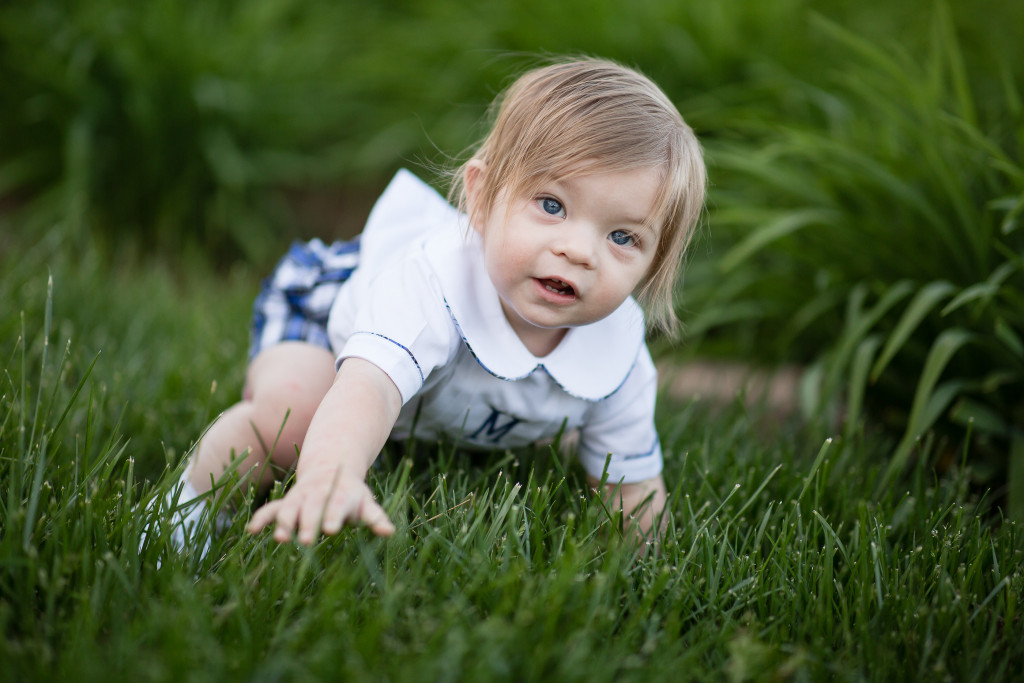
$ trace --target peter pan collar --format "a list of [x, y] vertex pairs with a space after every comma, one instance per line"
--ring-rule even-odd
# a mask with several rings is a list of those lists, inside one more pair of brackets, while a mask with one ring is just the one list
[[[558, 346], [547, 356], [539, 359], [531, 353], [517, 336], [503, 313], [498, 294], [486, 272], [479, 236], [474, 232], [467, 238], [454, 229], [439, 234], [425, 244], [428, 260], [438, 266], [435, 270], [449, 313], [465, 343], [480, 365], [493, 376], [507, 380], [523, 379], [538, 371], [546, 372], [560, 387], [572, 396], [591, 401], [601, 400], [614, 393], [625, 381], [636, 361], [644, 341], [644, 320], [640, 308], [631, 297], [606, 318], [585, 326], [570, 328]], [[452, 267], [452, 259], [443, 257], [444, 252], [456, 255], [461, 250], [461, 267]]]

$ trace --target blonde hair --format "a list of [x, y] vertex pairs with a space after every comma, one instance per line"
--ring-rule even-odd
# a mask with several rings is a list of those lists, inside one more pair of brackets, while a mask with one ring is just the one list
[[510, 197], [528, 196], [550, 181], [597, 172], [657, 168], [661, 170], [661, 181], [650, 222], [660, 235], [653, 263], [635, 293], [650, 326], [674, 336], [677, 322], [672, 298], [682, 257], [704, 207], [706, 173], [699, 141], [668, 98], [651, 80], [634, 70], [604, 59], [575, 58], [558, 61], [524, 73], [491, 103], [492, 127], [469, 161], [453, 174], [450, 198], [462, 211], [470, 210], [464, 179], [466, 164], [479, 159], [487, 169], [479, 181], [469, 219], [473, 225], [485, 219], [503, 192]]

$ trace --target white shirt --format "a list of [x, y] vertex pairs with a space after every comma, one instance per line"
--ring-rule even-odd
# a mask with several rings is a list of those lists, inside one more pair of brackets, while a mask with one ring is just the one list
[[340, 363], [347, 357], [363, 357], [388, 374], [400, 392], [403, 405], [391, 438], [428, 437], [448, 436], [464, 446], [488, 449], [514, 448], [553, 438], [563, 430], [579, 429], [579, 456], [587, 473], [600, 479], [607, 465], [608, 481], [630, 483], [657, 476], [662, 470], [661, 451], [653, 421], [657, 374], [644, 341], [643, 314], [631, 297], [609, 316], [589, 325], [571, 328], [554, 351], [542, 358], [534, 357], [519, 340], [503, 313], [497, 293], [486, 272], [479, 235], [468, 228], [468, 220], [421, 180], [405, 170], [399, 172], [375, 205], [362, 236], [358, 268], [340, 290], [329, 316], [328, 333]]

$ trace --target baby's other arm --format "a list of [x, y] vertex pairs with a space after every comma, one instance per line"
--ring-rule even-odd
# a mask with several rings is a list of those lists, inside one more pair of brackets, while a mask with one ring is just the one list
[[383, 509], [375, 500], [365, 481], [366, 473], [384, 445], [397, 419], [401, 406], [401, 393], [387, 374], [371, 363], [359, 358], [348, 358], [342, 364], [331, 387], [315, 413], [303, 443], [297, 467], [295, 483], [283, 497], [268, 503], [255, 512], [248, 526], [249, 533], [256, 533], [270, 524], [275, 526], [274, 539], [280, 542], [290, 541], [297, 530], [297, 540], [306, 546], [314, 542], [321, 531], [325, 534], [335, 534], [346, 524], [366, 524], [375, 534], [385, 536], [393, 533], [394, 527]]
[[614, 505], [616, 509], [621, 509], [625, 516], [627, 528], [631, 528], [639, 535], [650, 540], [655, 540], [663, 525], [662, 515], [666, 503], [667, 493], [663, 478], [661, 474], [639, 482], [616, 484], [606, 483], [603, 488], [597, 479], [588, 475], [588, 483], [595, 493], [600, 491], [608, 502]]

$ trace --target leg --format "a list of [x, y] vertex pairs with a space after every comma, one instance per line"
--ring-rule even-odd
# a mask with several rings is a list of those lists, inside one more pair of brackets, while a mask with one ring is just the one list
[[268, 487], [274, 480], [273, 467], [287, 468], [293, 466], [313, 415], [334, 379], [334, 356], [328, 349], [302, 342], [283, 342], [266, 349], [254, 358], [248, 369], [243, 400], [226, 411], [214, 422], [198, 444], [188, 479], [198, 493], [209, 491], [212, 482], [218, 480], [234, 458], [245, 458], [237, 470], [241, 476], [263, 473], [256, 485], [263, 489]]

